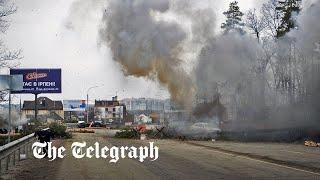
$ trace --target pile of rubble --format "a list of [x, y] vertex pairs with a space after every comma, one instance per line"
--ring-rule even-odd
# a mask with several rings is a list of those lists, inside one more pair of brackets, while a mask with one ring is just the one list
[[313, 147], [320, 147], [320, 143], [318, 143], [314, 141], [305, 141], [304, 145], [306, 146]]
[[68, 132], [77, 133], [94, 133], [96, 132], [92, 129], [85, 129], [79, 128], [75, 128], [73, 129], [68, 129]]

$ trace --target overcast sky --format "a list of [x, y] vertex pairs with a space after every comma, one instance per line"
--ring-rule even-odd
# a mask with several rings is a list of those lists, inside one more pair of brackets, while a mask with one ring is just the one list
[[[10, 49], [17, 49], [21, 48], [23, 52], [23, 59], [20, 60], [21, 63], [20, 68], [62, 68], [62, 94], [43, 94], [54, 99], [85, 99], [87, 89], [92, 86], [96, 85], [101, 86], [90, 91], [90, 99], [109, 99], [118, 92], [119, 98], [130, 97], [144, 97], [165, 98], [169, 96], [166, 90], [157, 83], [142, 78], [126, 77], [123, 76], [118, 64], [113, 61], [110, 54], [106, 49], [98, 48], [97, 41], [97, 34], [100, 14], [100, 10], [94, 11], [87, 17], [86, 22], [82, 24], [80, 29], [74, 30], [67, 28], [70, 7], [74, 0], [14, 0], [15, 3], [18, 8], [18, 12], [10, 17], [11, 25], [4, 38], [5, 42]], [[224, 19], [222, 12], [228, 8], [229, 1], [216, 0], [220, 2], [215, 7], [219, 26]], [[264, 0], [239, 0], [240, 7], [243, 12], [255, 6], [259, 6]], [[33, 95], [21, 95], [22, 99], [32, 99]], [[20, 96], [15, 96], [16, 102]]]

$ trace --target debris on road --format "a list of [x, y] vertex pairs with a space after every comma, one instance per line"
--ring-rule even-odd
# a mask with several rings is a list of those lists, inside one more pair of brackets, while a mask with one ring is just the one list
[[80, 128], [78, 129], [71, 129], [67, 130], [70, 132], [77, 133], [94, 133], [96, 132], [92, 129], [86, 129]]
[[140, 135], [140, 131], [135, 128], [125, 128], [118, 132], [116, 132], [115, 137], [118, 138], [128, 138], [139, 139]]
[[312, 141], [305, 141], [304, 145], [306, 146], [313, 147], [320, 147], [320, 143], [319, 143]]
[[141, 134], [140, 136], [140, 140], [146, 140], [147, 139], [146, 134]]

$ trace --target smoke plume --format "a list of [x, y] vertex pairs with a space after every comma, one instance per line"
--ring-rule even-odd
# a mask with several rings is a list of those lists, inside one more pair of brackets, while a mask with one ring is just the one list
[[[16, 127], [17, 126], [26, 124], [28, 120], [25, 116], [20, 115], [19, 111], [14, 109], [12, 109], [11, 114], [11, 123], [12, 127]], [[0, 110], [0, 126], [6, 128], [8, 127], [8, 120], [9, 118], [8, 113], [8, 109], [4, 110]]]
[[100, 31], [101, 41], [105, 43], [110, 47], [113, 54], [113, 58], [122, 65], [124, 73], [129, 76], [144, 77], [157, 80], [168, 88], [172, 99], [182, 105], [191, 104], [194, 91], [192, 80], [187, 72], [182, 66], [184, 61], [181, 59], [184, 42], [187, 41], [187, 33], [177, 22], [162, 19], [156, 20], [156, 14], [163, 14], [170, 11], [170, 4], [169, 0], [157, 1], [140, 0], [126, 1], [111, 0], [102, 21], [104, 26]]

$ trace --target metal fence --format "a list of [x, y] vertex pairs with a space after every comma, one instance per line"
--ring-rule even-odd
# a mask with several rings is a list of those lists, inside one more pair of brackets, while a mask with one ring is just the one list
[[0, 147], [0, 174], [4, 174], [9, 168], [11, 166], [15, 166], [17, 162], [18, 162], [23, 158], [27, 158], [31, 157], [31, 149], [32, 143], [37, 139], [34, 137], [34, 133], [31, 134], [23, 137], [19, 139], [4, 145]]

